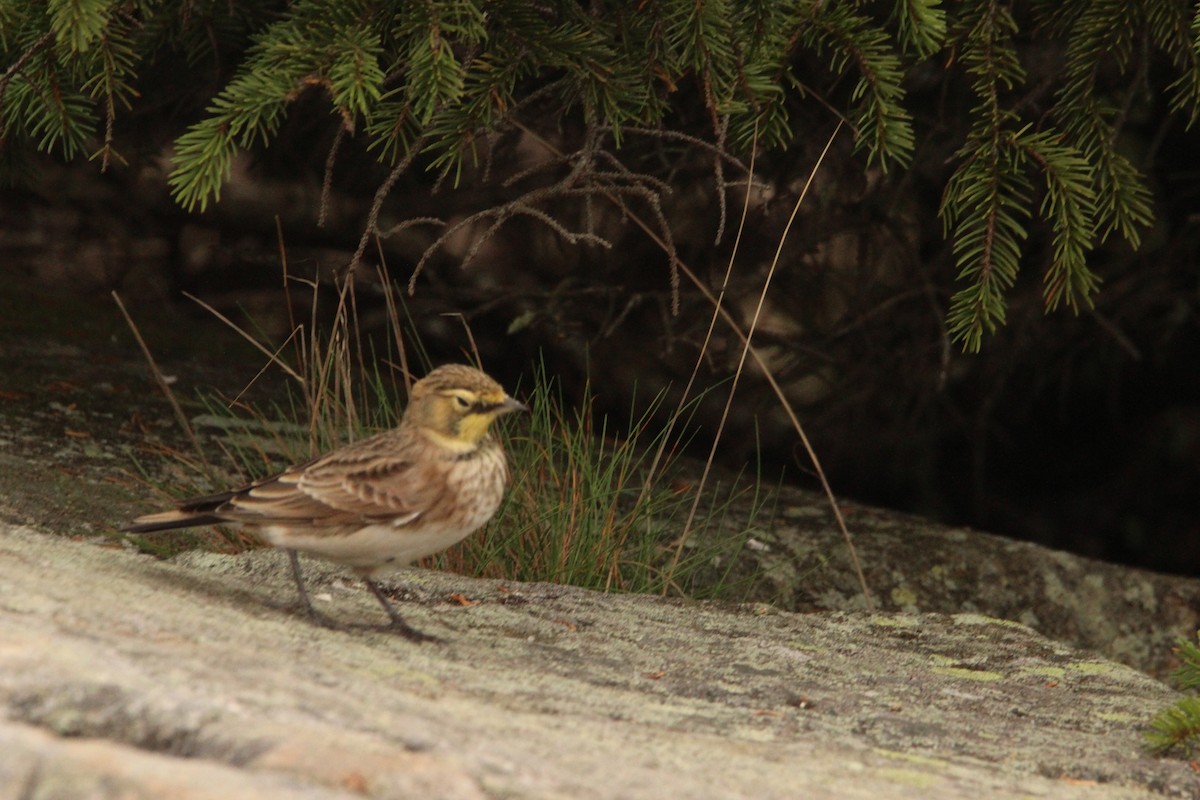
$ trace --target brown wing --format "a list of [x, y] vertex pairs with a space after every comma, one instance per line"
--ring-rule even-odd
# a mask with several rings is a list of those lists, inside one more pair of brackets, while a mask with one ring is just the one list
[[424, 440], [398, 436], [399, 431], [389, 431], [329, 454], [305, 465], [292, 468], [271, 479], [250, 486], [232, 496], [216, 513], [249, 525], [293, 522], [321, 527], [356, 526], [366, 522], [390, 519], [402, 524], [416, 520], [428, 509], [437, 505], [445, 488], [444, 462], [417, 457], [416, 449], [429, 446]]

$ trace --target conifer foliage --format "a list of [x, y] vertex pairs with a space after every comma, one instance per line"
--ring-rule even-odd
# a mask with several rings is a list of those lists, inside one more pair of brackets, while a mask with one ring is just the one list
[[[35, 153], [95, 160], [101, 169], [122, 158], [122, 123], [142, 100], [139, 87], [170, 52], [193, 65], [220, 64], [220, 82], [195, 82], [193, 103], [205, 110], [175, 138], [171, 193], [184, 209], [201, 210], [218, 201], [238, 150], [270, 145], [302, 92], [318, 89], [344, 136], [357, 137], [394, 175], [417, 164], [451, 182], [481, 158], [481, 143], [536, 104], [579, 123], [618, 151], [631, 131], [668, 130], [701, 108], [704, 128], [681, 131], [729, 154], [783, 147], [812, 131], [794, 130], [797, 109], [811, 103], [850, 123], [863, 167], [891, 174], [911, 167], [924, 130], [905, 92], [915, 75], [937, 75], [948, 87], [947, 96], [971, 98], [956, 110], [963, 132], [938, 212], [954, 250], [960, 283], [947, 317], [952, 336], [972, 351], [1005, 320], [1005, 296], [1022, 266], [1042, 269], [1046, 309], [1087, 307], [1101, 283], [1087, 255], [1113, 233], [1136, 247], [1154, 212], [1148, 184], [1122, 143], [1123, 124], [1139, 94], [1148, 92], [1147, 64], [1154, 58], [1169, 66], [1169, 108], [1190, 123], [1200, 111], [1200, 9], [1185, 0], [903, 0], [864, 2], [812, 0], [301, 0], [285, 3], [256, 0], [0, 0], [0, 169], [9, 181], [22, 178]], [[1029, 52], [1062, 54], [1051, 75], [1037, 75], [1046, 91], [1027, 93]], [[1036, 221], [1052, 239], [1049, 264], [1027, 264], [1029, 231]]]
[[1200, 753], [1200, 697], [1196, 694], [1200, 689], [1200, 632], [1195, 643], [1184, 639], [1179, 640], [1175, 651], [1181, 664], [1171, 676], [1181, 689], [1189, 693], [1178, 700], [1172, 705], [1159, 711], [1151, 720], [1150, 727], [1145, 733], [1147, 747], [1154, 753], [1160, 755], [1171, 755], [1193, 758]]

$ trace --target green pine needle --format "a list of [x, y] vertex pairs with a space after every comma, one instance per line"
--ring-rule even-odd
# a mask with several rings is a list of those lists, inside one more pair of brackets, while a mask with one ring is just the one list
[[[1174, 704], [1158, 712], [1151, 721], [1149, 730], [1145, 732], [1146, 745], [1151, 752], [1159, 756], [1175, 755], [1185, 758], [1193, 758], [1200, 754], [1200, 696], [1191, 695], [1180, 699]], [[1200, 645], [1180, 638], [1175, 651], [1182, 663], [1172, 675], [1172, 679], [1182, 690], [1194, 692], [1200, 690]], [[1200, 642], [1200, 630], [1196, 636]]]

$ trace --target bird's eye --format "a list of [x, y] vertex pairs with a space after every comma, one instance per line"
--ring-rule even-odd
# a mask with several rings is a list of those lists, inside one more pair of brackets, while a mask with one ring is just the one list
[[459, 395], [453, 395], [453, 399], [456, 406], [461, 410], [465, 410], [470, 408], [471, 404], [469, 400]]

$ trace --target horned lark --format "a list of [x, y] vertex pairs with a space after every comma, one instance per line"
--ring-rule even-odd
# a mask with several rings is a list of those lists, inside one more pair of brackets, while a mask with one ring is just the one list
[[431, 639], [405, 623], [373, 578], [383, 571], [400, 567], [457, 543], [487, 522], [499, 507], [508, 478], [505, 453], [488, 429], [498, 416], [527, 408], [507, 394], [497, 382], [479, 370], [462, 365], [444, 365], [413, 384], [409, 404], [398, 427], [357, 442], [232, 491], [190, 500], [173, 510], [139, 517], [124, 531], [140, 533], [221, 523], [237, 524], [288, 553], [296, 586], [306, 612], [318, 624], [338, 627], [314, 609], [306, 591], [297, 552], [313, 555], [352, 568], [389, 615], [393, 629], [413, 640]]

